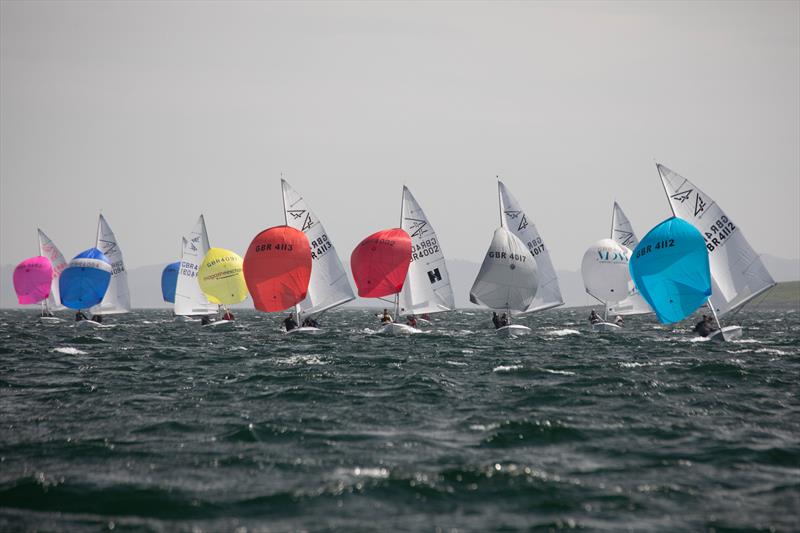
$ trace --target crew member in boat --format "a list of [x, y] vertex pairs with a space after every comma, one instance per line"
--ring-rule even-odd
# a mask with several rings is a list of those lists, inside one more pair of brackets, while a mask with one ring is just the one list
[[41, 316], [44, 317], [53, 317], [54, 315], [50, 309], [46, 308], [44, 308], [43, 307]]
[[229, 311], [231, 310], [226, 309], [226, 311], [222, 318], [222, 320], [231, 321], [235, 320], [234, 315]]
[[87, 320], [87, 319], [86, 315], [81, 311], [83, 310], [78, 310], [75, 315], [75, 321], [78, 322], [83, 320]]
[[620, 327], [623, 327], [624, 325], [624, 320], [622, 316], [618, 315], [615, 318], [615, 324]]
[[381, 323], [383, 324], [392, 323], [393, 319], [391, 315], [389, 314], [387, 309], [386, 308], [383, 310], [383, 314], [381, 317]]
[[602, 321], [601, 319], [594, 309], [592, 309], [589, 318], [590, 324], [596, 324]]
[[407, 325], [411, 326], [412, 327], [416, 327], [417, 325], [417, 321], [414, 315], [410, 314], [407, 318]]
[[495, 328], [498, 329], [501, 327], [500, 323], [500, 319], [496, 312], [493, 311], [492, 321], [494, 325]]
[[297, 323], [294, 318], [293, 314], [290, 313], [284, 320], [283, 323], [284, 327], [287, 332], [297, 328]]
[[204, 325], [209, 325], [211, 322], [211, 320], [209, 316], [207, 315], [202, 315], [200, 321], [201, 321], [201, 325], [206, 326]]
[[508, 318], [506, 313], [503, 313], [499, 319], [500, 327], [504, 327], [508, 325]]
[[318, 323], [313, 317], [309, 316], [304, 319], [302, 323], [302, 327], [306, 327], [317, 328], [319, 327]]
[[96, 315], [93, 315], [91, 320], [98, 323], [102, 323], [103, 319], [102, 315], [98, 314], [94, 314]]
[[710, 317], [704, 314], [702, 318], [695, 326], [693, 331], [699, 334], [700, 336], [705, 337], [709, 336], [715, 329], [712, 321]]

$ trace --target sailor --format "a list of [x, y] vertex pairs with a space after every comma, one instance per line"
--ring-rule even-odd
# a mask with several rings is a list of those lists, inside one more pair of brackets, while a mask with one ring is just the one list
[[76, 322], [80, 321], [88, 319], [87, 318], [85, 314], [80, 310], [79, 310], [76, 312], [75, 319]]
[[412, 327], [416, 327], [417, 325], [417, 321], [413, 314], [407, 316], [407, 325], [411, 326]]
[[589, 320], [591, 324], [595, 324], [601, 322], [601, 319], [594, 309], [592, 309], [589, 318]]
[[99, 323], [102, 323], [103, 319], [102, 315], [98, 314], [96, 314], [92, 316], [92, 321]]
[[421, 315], [421, 318], [425, 320], [430, 321], [430, 315], [427, 313], [425, 313]]
[[294, 318], [292, 313], [291, 315], [291, 312], [283, 322], [284, 327], [287, 332], [297, 328], [297, 323]]
[[231, 321], [235, 320], [234, 315], [229, 311], [231, 310], [226, 309], [226, 311], [222, 318], [222, 320]]
[[508, 318], [506, 314], [507, 313], [503, 313], [499, 320], [500, 326], [503, 327], [507, 326], [508, 324]]
[[713, 330], [713, 325], [711, 322], [710, 317], [703, 315], [702, 319], [695, 325], [693, 331], [698, 333], [701, 337], [707, 337]]
[[494, 325], [495, 328], [498, 329], [502, 326], [500, 324], [500, 319], [497, 314], [497, 313], [493, 311], [492, 321]]
[[619, 326], [619, 327], [623, 327], [624, 325], [624, 321], [622, 316], [618, 315], [615, 318], [615, 324]]
[[313, 317], [309, 316], [304, 319], [302, 325], [304, 327], [318, 328], [318, 323]]
[[211, 320], [208, 315], [202, 315], [200, 321], [201, 319], [201, 325], [207, 325], [211, 323]]
[[393, 322], [393, 320], [392, 316], [388, 314], [388, 310], [386, 308], [383, 310], [383, 314], [381, 317], [381, 323], [384, 324]]

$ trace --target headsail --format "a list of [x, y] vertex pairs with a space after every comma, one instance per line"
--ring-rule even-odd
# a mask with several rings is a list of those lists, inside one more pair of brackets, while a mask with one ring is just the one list
[[53, 277], [53, 270], [49, 258], [42, 256], [37, 256], [23, 260], [15, 268], [13, 274], [13, 284], [20, 304], [34, 304], [44, 300], [49, 296]]
[[603, 239], [593, 244], [585, 253], [581, 265], [581, 270], [586, 292], [604, 304], [617, 302], [627, 297], [630, 278], [628, 266], [630, 250], [611, 239]]
[[304, 299], [306, 295], [312, 270], [312, 262], [309, 241], [305, 234], [299, 230], [288, 226], [278, 226], [261, 231], [251, 242], [244, 258], [243, 269], [245, 280], [256, 309], [267, 312], [282, 311], [294, 306]]
[[201, 215], [190, 234], [182, 239], [182, 246], [181, 265], [176, 286], [174, 313], [178, 315], [190, 316], [197, 315], [206, 315], [216, 313], [217, 306], [211, 303], [202, 291], [198, 282], [198, 271], [203, 259], [210, 249], [209, 241], [203, 215]]
[[433, 228], [418, 203], [405, 185], [403, 195], [402, 229], [410, 235], [412, 248], [411, 261], [399, 302], [401, 314], [414, 314], [433, 313], [455, 309], [454, 297], [441, 245]]
[[[630, 257], [630, 251], [634, 249], [639, 242], [630, 222], [616, 201], [614, 203], [612, 217], [611, 238], [621, 245], [628, 249], [628, 257]], [[607, 307], [607, 313], [619, 315], [632, 315], [649, 313], [653, 312], [636, 289], [633, 282], [628, 275], [628, 297]]]
[[359, 296], [367, 298], [376, 298], [392, 295], [401, 291], [409, 268], [411, 256], [411, 238], [403, 229], [394, 228], [377, 232], [363, 239], [354, 250], [351, 255], [351, 268], [358, 291]]
[[711, 280], [708, 255], [702, 235], [693, 225], [679, 218], [673, 217], [656, 226], [643, 238], [634, 251], [630, 263], [631, 276], [641, 294], [655, 312], [658, 319], [663, 323], [673, 323], [682, 320], [704, 304], [711, 293]]
[[523, 210], [518, 202], [502, 182], [498, 180], [498, 186], [500, 198], [500, 205], [505, 226], [524, 243], [535, 260], [538, 271], [538, 289], [535, 297], [527, 310], [529, 312], [540, 311], [559, 306], [564, 304], [559, 285], [557, 276], [547, 249], [542, 238], [533, 223]]
[[110, 314], [127, 313], [131, 309], [127, 275], [124, 264], [122, 253], [116, 238], [113, 232], [102, 214], [99, 216], [96, 246], [105, 256], [111, 264], [112, 274], [108, 289], [101, 303], [91, 308], [91, 313], [102, 314]]
[[535, 297], [538, 285], [537, 266], [529, 249], [520, 239], [503, 227], [499, 227], [495, 231], [491, 243], [476, 279], [470, 291], [470, 302], [482, 304], [492, 309], [519, 311], [523, 311], [529, 308]]
[[349, 282], [346, 272], [330, 238], [320, 221], [308, 207], [303, 197], [292, 188], [286, 181], [282, 179], [282, 190], [286, 220], [286, 224], [305, 233], [310, 243], [312, 262], [312, 270], [306, 298], [298, 304], [301, 313], [306, 314], [318, 313], [343, 304], [354, 299], [355, 295]]
[[62, 304], [71, 309], [85, 309], [100, 303], [103, 299], [109, 286], [112, 275], [112, 267], [107, 257], [98, 248], [91, 248], [74, 257], [63, 272], [59, 279], [60, 296]]
[[59, 278], [64, 269], [67, 268], [67, 263], [63, 255], [53, 242], [40, 228], [38, 231], [39, 249], [42, 256], [49, 258], [53, 269], [53, 277], [51, 285], [51, 291], [47, 301], [48, 307], [52, 310], [65, 309], [61, 302], [59, 290]]
[[629, 220], [622, 210], [618, 203], [615, 200], [613, 208], [612, 219], [611, 238], [621, 245], [633, 250], [638, 244], [638, 240]]
[[659, 163], [657, 167], [674, 215], [688, 221], [703, 235], [708, 252], [713, 286], [713, 291], [709, 299], [719, 317], [742, 305], [759, 294], [775, 285], [774, 280], [759, 257], [746, 240], [741, 230], [721, 209], [715, 201], [686, 179]]

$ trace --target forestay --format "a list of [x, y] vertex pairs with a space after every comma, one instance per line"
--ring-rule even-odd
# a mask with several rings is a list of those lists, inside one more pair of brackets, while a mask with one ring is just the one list
[[495, 229], [491, 244], [470, 292], [470, 302], [482, 304], [491, 309], [521, 311], [528, 309], [536, 295], [538, 284], [537, 265], [527, 246], [517, 237], [503, 227]]
[[286, 224], [305, 233], [311, 247], [312, 269], [306, 298], [298, 304], [300, 312], [307, 315], [321, 312], [343, 304], [354, 299], [355, 295], [348, 279], [347, 274], [332, 242], [321, 222], [308, 207], [303, 197], [288, 184], [285, 180], [281, 180]]
[[131, 308], [129, 291], [126, 272], [121, 249], [113, 232], [101, 213], [98, 222], [98, 228], [96, 246], [105, 256], [111, 264], [112, 274], [108, 289], [101, 303], [91, 308], [91, 312], [97, 314], [116, 314], [129, 312]]
[[203, 259], [210, 249], [209, 241], [203, 215], [201, 215], [190, 234], [182, 239], [182, 247], [181, 264], [176, 285], [174, 313], [183, 316], [206, 315], [216, 313], [217, 306], [210, 302], [201, 289], [198, 280], [198, 272]]
[[673, 217], [656, 226], [643, 238], [634, 251], [630, 263], [631, 276], [641, 294], [655, 312], [658, 319], [663, 323], [673, 323], [682, 320], [704, 304], [711, 292], [711, 284], [708, 255], [702, 235], [689, 222]]
[[719, 318], [741, 305], [776, 284], [759, 257], [746, 240], [741, 230], [721, 209], [715, 201], [688, 180], [660, 164], [657, 167], [674, 215], [687, 221], [700, 231], [704, 239], [709, 258], [713, 288], [710, 300]]
[[588, 248], [582, 260], [581, 270], [586, 292], [605, 304], [617, 302], [627, 297], [630, 278], [628, 266], [630, 251], [612, 239], [601, 239]]
[[411, 261], [403, 288], [399, 296], [400, 314], [416, 314], [433, 313], [455, 309], [454, 297], [443, 252], [435, 231], [421, 208], [406, 186], [403, 187], [403, 199], [402, 228], [411, 236]]
[[67, 267], [67, 263], [63, 255], [53, 242], [40, 228], [38, 231], [38, 237], [40, 254], [46, 257], [50, 260], [53, 270], [53, 276], [51, 284], [51, 291], [47, 301], [48, 307], [52, 310], [60, 310], [65, 308], [61, 303], [59, 288], [59, 279], [61, 274]]
[[505, 226], [524, 243], [535, 260], [538, 271], [538, 289], [535, 297], [527, 310], [529, 312], [539, 311], [563, 305], [564, 301], [560, 289], [557, 276], [550, 257], [549, 251], [535, 226], [523, 210], [518, 202], [502, 182], [498, 180], [498, 185], [500, 200], [500, 206]]

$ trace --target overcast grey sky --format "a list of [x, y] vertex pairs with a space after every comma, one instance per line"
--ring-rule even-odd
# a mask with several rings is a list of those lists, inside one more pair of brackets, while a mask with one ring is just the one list
[[243, 253], [253, 236], [266, 227], [283, 223], [280, 192], [281, 171], [322, 219], [346, 263], [354, 246], [370, 232], [398, 225], [402, 184], [408, 184], [437, 230], [447, 256], [480, 262], [498, 221], [495, 175], [499, 174], [520, 201], [550, 247], [556, 268], [578, 270], [585, 248], [608, 234], [613, 200], [619, 201], [640, 236], [670, 213], [653, 161], [659, 160], [709, 193], [742, 229], [756, 251], [788, 258], [800, 257], [800, 2], [461, 3], [101, 2], [1, 2], [0, 95], [0, 263], [8, 264], [36, 254], [36, 227], [41, 227], [69, 258], [94, 244], [97, 214], [102, 209], [120, 241], [128, 267], [176, 261], [181, 237], [204, 212], [212, 244]]

